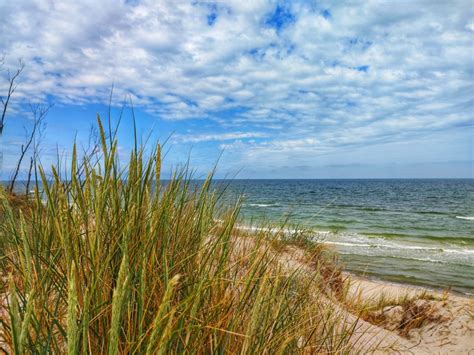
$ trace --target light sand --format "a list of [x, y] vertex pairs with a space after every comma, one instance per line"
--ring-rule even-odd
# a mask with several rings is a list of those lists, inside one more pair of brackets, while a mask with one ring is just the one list
[[[350, 291], [354, 297], [358, 295], [363, 299], [376, 299], [384, 295], [391, 298], [401, 298], [405, 296], [416, 299], [420, 295], [418, 303], [429, 305], [432, 310], [432, 317], [439, 319], [433, 322], [428, 321], [420, 327], [410, 330], [405, 337], [414, 347], [410, 350], [414, 353], [447, 354], [474, 354], [474, 299], [449, 293], [444, 293], [425, 289], [421, 287], [370, 280], [361, 277], [349, 275]], [[387, 309], [388, 314], [397, 319], [397, 308], [392, 306]], [[389, 320], [386, 325], [392, 332], [398, 333]]]
[[[348, 290], [347, 300], [352, 300], [356, 303], [365, 302], [376, 304], [381, 298], [386, 299], [400, 300], [401, 305], [406, 297], [411, 301], [411, 306], [429, 310], [429, 317], [420, 324], [407, 332], [398, 329], [400, 322], [407, 312], [402, 306], [392, 305], [377, 311], [384, 314], [386, 321], [382, 323], [365, 321], [358, 316], [356, 311], [349, 306], [333, 299], [328, 299], [332, 306], [338, 307], [339, 311], [346, 313], [344, 322], [355, 324], [356, 332], [353, 343], [352, 353], [389, 353], [412, 354], [474, 354], [474, 298], [465, 297], [451, 293], [444, 293], [430, 290], [420, 287], [373, 280], [345, 273]], [[298, 270], [303, 273], [310, 273], [314, 270], [305, 261], [303, 250], [293, 246], [288, 246], [278, 253], [278, 258], [283, 266], [291, 272]], [[243, 238], [243, 244], [251, 243], [249, 238]], [[405, 306], [409, 311], [413, 308]]]

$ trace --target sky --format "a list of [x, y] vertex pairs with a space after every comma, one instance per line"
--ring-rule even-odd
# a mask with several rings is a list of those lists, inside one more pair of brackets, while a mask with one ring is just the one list
[[203, 176], [217, 163], [217, 177], [246, 178], [403, 178], [474, 177], [474, 3], [470, 1], [271, 1], [245, 0], [220, 2], [180, 1], [0, 0], [0, 53], [4, 58], [0, 79], [0, 95], [5, 94], [7, 70], [15, 70], [20, 57], [26, 64], [7, 115], [1, 146], [4, 156], [0, 179], [8, 179], [18, 155], [25, 133], [32, 123], [29, 103], [52, 103], [41, 141], [41, 161], [46, 166], [53, 164], [59, 156], [67, 162], [74, 139], [84, 148], [88, 145], [91, 126], [95, 125], [97, 113], [106, 120], [112, 86], [112, 121], [116, 122], [122, 106], [124, 110], [119, 136], [119, 154], [125, 160], [133, 146], [132, 102], [140, 139], [147, 144], [166, 141], [165, 171], [189, 162], [197, 177]]

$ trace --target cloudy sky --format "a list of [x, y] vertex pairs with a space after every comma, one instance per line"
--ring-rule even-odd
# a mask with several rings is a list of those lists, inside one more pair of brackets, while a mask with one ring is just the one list
[[[48, 165], [58, 153], [68, 156], [74, 137], [86, 147], [90, 128], [97, 112], [106, 116], [112, 82], [115, 120], [125, 98], [130, 98], [134, 106], [140, 134], [151, 141], [168, 139], [167, 167], [178, 165], [191, 157], [191, 164], [201, 174], [213, 166], [220, 154], [219, 174], [248, 178], [455, 177], [474, 177], [473, 139], [474, 133], [474, 7], [473, 1], [281, 1], [225, 1], [220, 2], [76, 0], [14, 1], [0, 0], [0, 52], [4, 57], [0, 94], [5, 92], [7, 70], [15, 68], [20, 57], [26, 64], [6, 122], [2, 145], [4, 161], [0, 178], [7, 178], [24, 135], [24, 126], [31, 124], [28, 104], [34, 102], [53, 102], [42, 143], [42, 160]], [[126, 156], [132, 140], [130, 110], [127, 106], [120, 134], [120, 153]]]

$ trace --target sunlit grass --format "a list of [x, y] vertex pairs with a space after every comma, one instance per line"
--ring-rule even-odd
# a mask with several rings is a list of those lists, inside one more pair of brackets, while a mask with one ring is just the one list
[[[78, 160], [75, 147], [70, 172], [62, 175], [59, 167], [52, 167], [52, 179], [48, 179], [40, 166], [34, 195], [19, 207], [3, 192], [1, 198], [1, 231], [2, 300], [2, 348], [17, 353], [161, 353], [285, 353], [306, 352], [337, 353], [349, 351], [353, 325], [344, 325], [343, 315], [328, 302], [324, 291], [328, 276], [316, 272], [304, 275], [286, 270], [275, 256], [275, 247], [263, 240], [272, 240], [281, 247], [269, 231], [261, 231], [252, 237], [242, 237], [236, 226], [239, 217], [240, 201], [223, 209], [219, 194], [211, 189], [212, 174], [197, 187], [186, 170], [177, 173], [166, 184], [160, 183], [161, 157], [159, 144], [146, 158], [142, 148], [133, 151], [127, 168], [121, 169], [117, 155], [117, 142], [107, 142], [99, 120], [101, 139], [101, 153]], [[306, 243], [303, 237], [294, 243]]]

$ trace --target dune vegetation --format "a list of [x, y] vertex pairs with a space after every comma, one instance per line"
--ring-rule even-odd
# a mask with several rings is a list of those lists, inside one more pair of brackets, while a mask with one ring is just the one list
[[158, 143], [153, 149], [136, 144], [125, 164], [120, 161], [114, 131], [105, 132], [99, 117], [99, 140], [90, 152], [78, 153], [75, 145], [68, 169], [58, 164], [46, 170], [40, 165], [34, 166], [33, 191], [20, 196], [0, 187], [0, 350], [6, 353], [130, 354], [207, 353], [324, 354], [416, 351], [432, 353], [449, 349], [454, 352], [468, 350], [472, 332], [472, 300], [451, 295], [358, 279], [344, 273], [334, 251], [300, 228], [285, 228], [289, 221], [282, 221], [281, 225], [244, 225], [240, 215], [241, 199], [213, 185], [213, 173], [197, 184], [188, 166], [175, 171], [170, 179], [163, 180], [161, 175], [162, 159], [161, 147]]
[[298, 351], [332, 353], [350, 350], [356, 322], [344, 322], [345, 315], [326, 301], [332, 285], [328, 280], [342, 277], [325, 250], [316, 244], [305, 247], [316, 266], [311, 273], [288, 272], [276, 256], [276, 243], [263, 242], [277, 238], [275, 233], [262, 230], [248, 238], [237, 226], [240, 202], [237, 197], [233, 206], [220, 204], [221, 195], [211, 188], [212, 174], [197, 187], [187, 169], [177, 171], [169, 181], [161, 182], [161, 145], [145, 156], [143, 147], [134, 148], [126, 167], [121, 167], [117, 153], [117, 141], [107, 137], [99, 119], [100, 149], [79, 159], [74, 146], [71, 166], [67, 172], [56, 165], [48, 176], [40, 165], [36, 169], [35, 192], [28, 197], [12, 197], [3, 190], [1, 198], [1, 329], [1, 348], [18, 353], [183, 353], [292, 353]]

